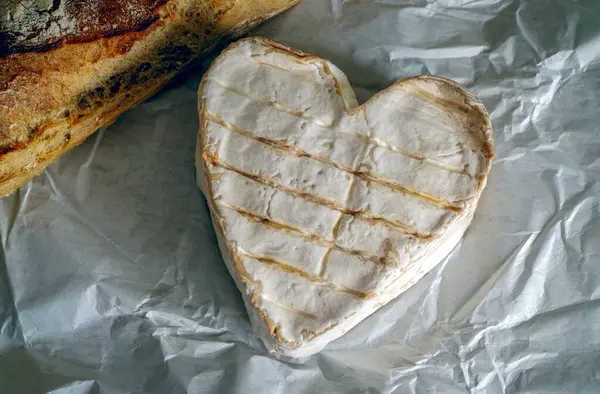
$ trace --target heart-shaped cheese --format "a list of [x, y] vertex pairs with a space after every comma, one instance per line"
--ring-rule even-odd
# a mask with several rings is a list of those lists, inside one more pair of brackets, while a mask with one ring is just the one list
[[459, 241], [470, 222], [490, 167], [493, 146], [489, 118], [481, 103], [454, 82], [428, 75], [399, 81], [359, 106], [345, 75], [331, 63], [262, 38], [249, 38], [233, 44], [216, 59], [201, 83], [199, 93], [200, 128], [196, 159], [199, 186], [207, 198], [223, 257], [244, 298], [253, 326], [270, 347], [285, 355], [297, 357], [313, 354], [414, 284], [444, 258]]

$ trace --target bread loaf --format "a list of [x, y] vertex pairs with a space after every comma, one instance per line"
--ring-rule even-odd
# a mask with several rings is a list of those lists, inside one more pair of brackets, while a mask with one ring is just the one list
[[240, 36], [255, 25], [293, 5], [299, 0], [74, 0], [21, 1], [8, 0], [0, 11], [0, 195], [6, 195], [39, 173], [63, 153], [81, 142], [94, 131], [113, 122], [124, 111], [152, 95], [172, 77], [201, 56], [221, 39]]

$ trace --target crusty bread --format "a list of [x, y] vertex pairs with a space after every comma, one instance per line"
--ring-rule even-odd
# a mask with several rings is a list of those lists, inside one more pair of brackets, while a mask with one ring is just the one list
[[[80, 143], [94, 131], [113, 122], [121, 113], [157, 92], [170, 78], [190, 64], [222, 39], [234, 38], [243, 34], [257, 24], [295, 4], [299, 0], [212, 0], [126, 1], [94, 0], [98, 7], [93, 10], [108, 10], [109, 16], [97, 11], [96, 21], [79, 21], [79, 25], [66, 31], [64, 35], [51, 35], [46, 31], [37, 31], [24, 39], [10, 41], [10, 32], [5, 31], [6, 23], [1, 24], [0, 34], [0, 196], [8, 194], [39, 173], [66, 151]], [[75, 7], [78, 2], [90, 8], [90, 1], [68, 1], [51, 2], [53, 7]], [[118, 22], [106, 26], [116, 26], [117, 31], [103, 30], [99, 24], [106, 19]], [[135, 21], [127, 12], [134, 3], [142, 18]], [[14, 16], [0, 15], [0, 22], [10, 21], [14, 24]], [[121, 6], [121, 15], [109, 15]], [[45, 29], [52, 30], [53, 24], [49, 23]], [[65, 27], [54, 22], [54, 27]], [[93, 34], [85, 34], [92, 28]]]

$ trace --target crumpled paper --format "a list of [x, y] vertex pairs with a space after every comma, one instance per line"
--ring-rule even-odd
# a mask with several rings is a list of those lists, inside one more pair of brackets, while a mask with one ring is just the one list
[[542, 392], [567, 393], [600, 392], [600, 134], [597, 111], [600, 106], [600, 3], [592, 1], [554, 2], [486, 0], [386, 0], [361, 2], [307, 0], [253, 32], [334, 61], [348, 76], [362, 102], [397, 79], [427, 72], [456, 80], [481, 98], [490, 113], [495, 131], [496, 156], [487, 186], [468, 234], [443, 263], [415, 286], [314, 357], [297, 361], [269, 355], [251, 329], [240, 295], [221, 260], [206, 204], [194, 181], [194, 149], [197, 130], [196, 88], [211, 59], [198, 66], [197, 71], [119, 118], [115, 124], [94, 135], [16, 193], [0, 201], [0, 393], [492, 393]]

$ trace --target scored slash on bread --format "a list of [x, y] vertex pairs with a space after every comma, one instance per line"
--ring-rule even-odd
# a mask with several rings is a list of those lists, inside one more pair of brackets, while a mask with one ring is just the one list
[[196, 156], [198, 184], [206, 196], [224, 260], [244, 298], [253, 325], [269, 347], [285, 355], [299, 357], [315, 353], [418, 281], [445, 257], [459, 241], [470, 222], [487, 177], [494, 152], [490, 121], [482, 104], [455, 82], [432, 76], [420, 76], [399, 81], [359, 106], [345, 75], [331, 63], [263, 38], [251, 38], [235, 42], [214, 61], [199, 87], [200, 128]]
[[66, 151], [77, 145], [99, 128], [109, 125], [123, 112], [151, 96], [177, 73], [187, 68], [221, 40], [239, 37], [252, 27], [294, 5], [297, 0], [58, 0], [50, 2], [8, 2], [0, 17], [0, 196], [8, 194], [39, 173]]

